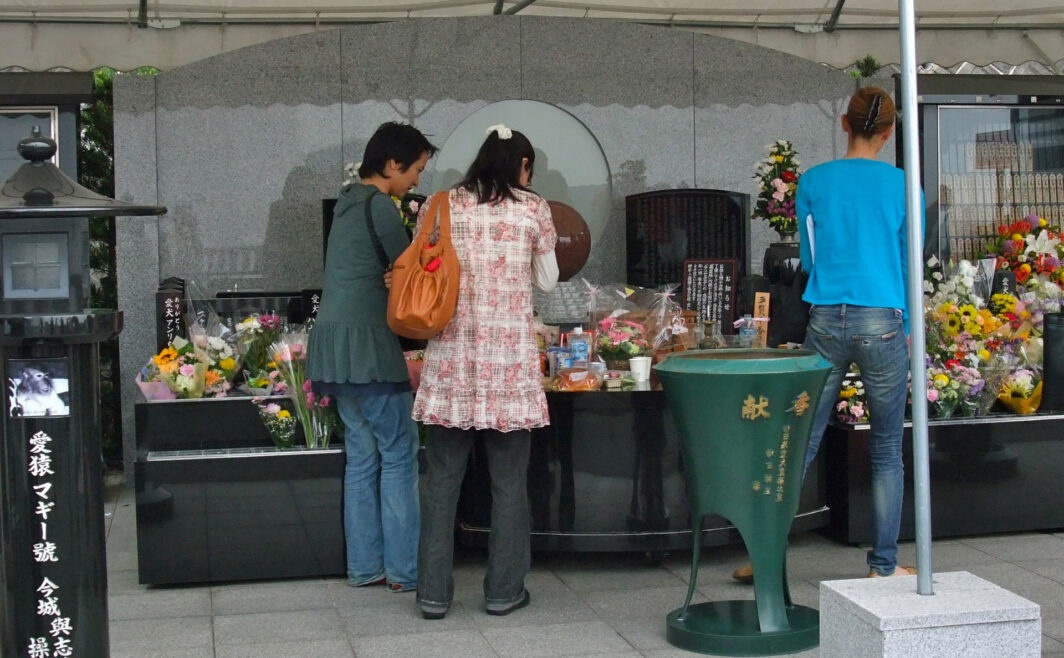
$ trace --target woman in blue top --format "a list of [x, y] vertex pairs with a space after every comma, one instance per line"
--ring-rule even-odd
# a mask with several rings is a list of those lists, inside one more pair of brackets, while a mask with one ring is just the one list
[[339, 195], [328, 240], [322, 299], [308, 345], [307, 374], [317, 393], [334, 395], [345, 430], [344, 526], [346, 539], [348, 584], [357, 586], [386, 583], [393, 592], [411, 591], [416, 588], [420, 515], [417, 465], [418, 433], [411, 414], [413, 400], [407, 367], [398, 339], [386, 323], [388, 293], [384, 278], [385, 270], [410, 243], [392, 196], [402, 197], [417, 184], [429, 158], [438, 150], [413, 126], [391, 122], [382, 124], [368, 142], [358, 173], [360, 179], [345, 187]]
[[799, 179], [796, 202], [802, 266], [810, 276], [803, 299], [812, 305], [804, 347], [815, 350], [833, 364], [813, 421], [805, 467], [814, 459], [842, 382], [852, 361], [860, 368], [870, 414], [869, 451], [871, 458], [874, 544], [868, 555], [869, 577], [916, 574], [915, 568], [897, 566], [897, 546], [903, 495], [902, 433], [908, 374], [907, 317], [907, 245], [904, 171], [875, 159], [894, 130], [895, 106], [888, 94], [878, 87], [863, 87], [855, 93], [841, 122], [849, 141], [845, 157], [812, 168]]

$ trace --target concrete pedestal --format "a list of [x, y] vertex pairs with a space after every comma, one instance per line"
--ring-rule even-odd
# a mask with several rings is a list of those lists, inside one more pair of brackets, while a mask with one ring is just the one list
[[916, 594], [916, 576], [870, 579], [824, 581], [820, 587], [821, 656], [825, 658], [859, 656], [866, 658], [936, 656], [1001, 658], [1039, 657], [1041, 649], [1041, 619], [1038, 605], [967, 572], [934, 574], [934, 596]]

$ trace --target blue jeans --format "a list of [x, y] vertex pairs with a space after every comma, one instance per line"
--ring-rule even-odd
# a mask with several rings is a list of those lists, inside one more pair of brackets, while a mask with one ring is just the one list
[[415, 422], [411, 418], [412, 392], [337, 396], [337, 409], [345, 427], [346, 465], [344, 483], [344, 522], [347, 550], [347, 574], [351, 585], [367, 584], [386, 578], [389, 584], [400, 585], [404, 590], [415, 588], [417, 580], [417, 553], [420, 525], [417, 460], [418, 434]]
[[806, 457], [806, 469], [815, 457], [843, 381], [852, 361], [858, 365], [866, 392], [871, 428], [868, 436], [871, 464], [874, 543], [866, 558], [870, 569], [882, 575], [892, 574], [897, 564], [897, 545], [904, 487], [903, 481], [902, 444], [904, 410], [907, 396], [908, 348], [901, 310], [844, 305], [812, 306], [804, 347], [816, 351], [833, 365], [816, 411]]

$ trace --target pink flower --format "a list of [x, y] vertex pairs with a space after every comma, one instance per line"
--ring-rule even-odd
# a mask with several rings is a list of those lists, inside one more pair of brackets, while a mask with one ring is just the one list
[[276, 416], [282, 408], [278, 404], [274, 403], [268, 403], [265, 408], [266, 413]]
[[775, 178], [771, 183], [775, 189], [775, 191], [771, 197], [777, 201], [783, 202], [788, 190], [788, 185], [779, 178]]
[[312, 384], [310, 380], [305, 380], [302, 387], [305, 393], [306, 392], [310, 392], [312, 389]]
[[324, 394], [319, 400], [318, 405], [323, 408], [329, 406], [331, 402], [330, 396]]
[[412, 213], [417, 213], [419, 209], [420, 205], [416, 200], [411, 200], [409, 203], [409, 207]]
[[186, 364], [179, 367], [179, 373], [184, 376], [189, 377], [193, 376], [195, 372], [194, 365]]
[[938, 401], [939, 397], [938, 389], [930, 388], [927, 393], [927, 397], [928, 401], [933, 403]]
[[305, 394], [306, 396], [306, 402], [308, 406], [313, 406], [315, 402], [316, 397], [313, 392], [308, 390]]

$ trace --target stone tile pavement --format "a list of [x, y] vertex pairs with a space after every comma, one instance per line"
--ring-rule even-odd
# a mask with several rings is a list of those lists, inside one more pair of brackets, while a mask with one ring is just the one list
[[[115, 485], [107, 490], [110, 637], [113, 658], [250, 658], [417, 657], [446, 658], [572, 656], [667, 658], [698, 655], [674, 648], [665, 641], [664, 615], [683, 603], [689, 571], [689, 553], [676, 553], [657, 565], [636, 554], [535, 554], [527, 585], [533, 598], [530, 606], [503, 618], [484, 614], [481, 584], [484, 552], [459, 549], [456, 555], [456, 600], [445, 620], [423, 621], [411, 593], [393, 594], [382, 588], [349, 588], [343, 578], [241, 583], [212, 586], [149, 587], [138, 585], [133, 492]], [[935, 571], [967, 570], [1038, 603], [1042, 608], [1042, 655], [1064, 658], [1064, 532], [986, 536], [934, 542]], [[801, 605], [818, 606], [818, 581], [864, 576], [864, 552], [859, 548], [835, 543], [814, 532], [793, 537], [788, 559], [793, 598]], [[753, 598], [752, 588], [732, 582], [730, 572], [746, 560], [741, 548], [727, 547], [705, 549], [699, 575], [697, 601]], [[906, 543], [901, 550], [902, 564], [915, 564], [915, 546]], [[805, 658], [820, 655], [816, 649], [795, 655]]]

